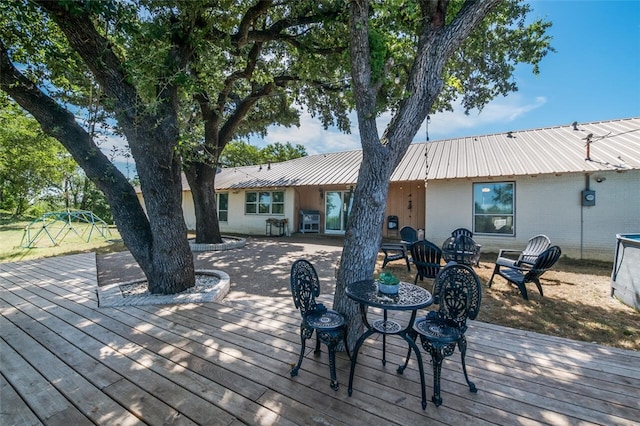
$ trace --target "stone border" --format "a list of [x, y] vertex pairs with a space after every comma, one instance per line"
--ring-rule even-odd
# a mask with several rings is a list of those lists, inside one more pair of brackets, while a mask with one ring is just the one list
[[237, 237], [225, 236], [221, 236], [224, 242], [219, 244], [211, 244], [197, 243], [193, 242], [193, 238], [189, 240], [189, 244], [192, 252], [215, 251], [219, 251], [226, 250], [243, 247], [246, 243], [246, 239]]
[[205, 275], [217, 277], [218, 279], [217, 283], [208, 286], [200, 292], [191, 292], [187, 290], [181, 293], [172, 295], [152, 295], [148, 294], [124, 296], [120, 287], [124, 285], [143, 283], [147, 279], [136, 280], [99, 287], [97, 291], [98, 301], [98, 307], [111, 307], [130, 306], [153, 305], [216, 302], [220, 301], [228, 294], [230, 287], [230, 278], [228, 274], [220, 270], [195, 270], [196, 275]]

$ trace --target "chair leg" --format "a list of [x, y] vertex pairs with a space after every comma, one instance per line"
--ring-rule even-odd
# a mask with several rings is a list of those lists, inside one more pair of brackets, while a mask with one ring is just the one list
[[336, 373], [336, 367], [335, 356], [336, 348], [339, 342], [344, 339], [345, 334], [343, 330], [335, 330], [326, 332], [322, 331], [316, 331], [318, 338], [327, 346], [329, 357], [329, 364], [331, 381], [330, 382], [330, 386], [333, 390], [337, 390], [339, 386]]
[[318, 332], [316, 332], [316, 344], [315, 348], [314, 353], [315, 356], [319, 356], [321, 353], [320, 344], [321, 346], [321, 340], [320, 336]]
[[330, 386], [334, 391], [338, 391], [339, 385], [336, 374], [335, 351], [335, 346], [330, 346], [328, 349], [329, 355], [329, 359], [330, 373], [331, 379]]
[[461, 360], [463, 371], [465, 378], [470, 390], [470, 392], [475, 393], [478, 391], [474, 383], [469, 380], [466, 368], [466, 360], [465, 362], [466, 355], [466, 351], [467, 345], [466, 338], [463, 336], [461, 340], [457, 343], [461, 353]]
[[[403, 374], [403, 372], [406, 368], [408, 364], [412, 352], [412, 348], [411, 345], [409, 345], [407, 354], [404, 365], [398, 367], [397, 369], [397, 373], [399, 374]], [[417, 338], [418, 333], [414, 330], [412, 329], [408, 331], [409, 338], [410, 338], [415, 342]]]
[[490, 279], [488, 283], [488, 287], [491, 287], [493, 279], [496, 273], [498, 273], [500, 267], [497, 263], [494, 268], [493, 272]]
[[526, 285], [523, 281], [522, 283], [517, 282], [519, 283], [515, 283], [519, 289], [521, 293], [524, 300], [528, 300], [528, 295], [526, 287]]
[[442, 364], [444, 357], [441, 350], [431, 347], [430, 351], [432, 359], [433, 369], [434, 389], [434, 393], [432, 397], [432, 401], [437, 407], [442, 404], [442, 400], [440, 392], [441, 390], [440, 386], [441, 376]]
[[538, 289], [541, 296], [543, 296], [543, 291], [539, 279], [534, 279], [534, 283], [535, 283]]
[[292, 369], [290, 373], [291, 377], [293, 377], [297, 376], [299, 370], [303, 360], [306, 346], [306, 338], [301, 331], [301, 348], [299, 357], [297, 365]]

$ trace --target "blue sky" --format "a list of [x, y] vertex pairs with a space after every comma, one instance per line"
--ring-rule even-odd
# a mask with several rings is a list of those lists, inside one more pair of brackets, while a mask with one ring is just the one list
[[[432, 114], [428, 130], [430, 141], [453, 138], [563, 125], [568, 125], [574, 121], [587, 122], [640, 116], [640, 0], [615, 1], [599, 0], [541, 0], [530, 1], [533, 11], [529, 17], [546, 19], [554, 23], [548, 33], [553, 37], [552, 44], [556, 51], [547, 55], [540, 64], [540, 75], [534, 77], [530, 66], [519, 67], [514, 75], [520, 90], [504, 98], [495, 99], [480, 112], [472, 110], [467, 117], [459, 108], [453, 113]], [[352, 134], [343, 134], [334, 129], [324, 131], [318, 121], [304, 114], [300, 128], [271, 127], [265, 139], [252, 138], [250, 142], [260, 147], [273, 142], [289, 142], [303, 145], [309, 154], [361, 149], [355, 118], [352, 122]], [[425, 142], [426, 129], [424, 123], [414, 142]], [[379, 128], [381, 132], [389, 120], [379, 119]]]

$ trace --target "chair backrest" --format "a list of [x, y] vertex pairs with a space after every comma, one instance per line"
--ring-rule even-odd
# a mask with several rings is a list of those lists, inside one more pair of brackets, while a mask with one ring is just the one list
[[304, 259], [299, 259], [294, 262], [291, 268], [290, 277], [290, 287], [295, 306], [299, 309], [302, 316], [305, 317], [306, 313], [314, 310], [316, 305], [315, 299], [320, 293], [320, 285], [318, 276], [316, 270], [310, 262]]
[[437, 276], [434, 282], [433, 293], [435, 299], [439, 306], [438, 313], [439, 317], [445, 320], [453, 322], [464, 331], [466, 328], [466, 318], [475, 319], [479, 312], [482, 292], [480, 280], [475, 272], [471, 267], [464, 265], [452, 263], [444, 267]]
[[442, 252], [440, 248], [428, 240], [421, 240], [413, 243], [410, 247], [412, 261], [415, 265], [418, 272], [418, 275], [424, 278], [434, 278], [440, 270], [441, 266]]
[[458, 251], [466, 253], [476, 253], [478, 247], [475, 241], [471, 237], [461, 234], [456, 237], [454, 243]]
[[538, 278], [545, 272], [549, 269], [557, 262], [561, 255], [561, 251], [560, 247], [556, 246], [552, 246], [547, 249], [537, 257], [537, 258], [531, 269], [525, 275], [524, 281], [530, 281]]
[[479, 255], [478, 250], [478, 246], [474, 240], [470, 237], [462, 234], [450, 237], [443, 243], [442, 251], [446, 250], [448, 252], [445, 257], [448, 260], [452, 260], [459, 263], [470, 264], [475, 262], [477, 256]]
[[545, 235], [540, 234], [533, 237], [528, 241], [527, 245], [520, 255], [518, 261], [520, 263], [534, 264], [536, 261], [539, 255], [551, 246], [551, 242], [549, 238]]
[[413, 227], [409, 226], [403, 226], [400, 230], [400, 234], [402, 241], [409, 242], [407, 243], [412, 243], [418, 240], [418, 236], [417, 232]]
[[458, 228], [451, 232], [451, 235], [454, 237], [460, 236], [458, 235], [463, 235], [468, 237], [473, 238], [473, 232], [466, 228]]

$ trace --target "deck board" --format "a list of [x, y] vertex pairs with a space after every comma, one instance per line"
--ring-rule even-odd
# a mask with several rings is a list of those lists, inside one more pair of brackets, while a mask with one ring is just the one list
[[[463, 376], [458, 353], [444, 362], [442, 384], [443, 406], [435, 407], [430, 401], [426, 410], [421, 410], [419, 373], [414, 356], [402, 376], [394, 371], [407, 353], [406, 342], [393, 336], [387, 340], [387, 366], [381, 366], [381, 339], [368, 339], [359, 354], [352, 397], [346, 395], [350, 363], [345, 353], [337, 354], [338, 392], [329, 388], [327, 350], [315, 358], [311, 343], [297, 378], [288, 373], [297, 360], [299, 348], [299, 316], [289, 298], [265, 298], [217, 303], [97, 308], [95, 254], [86, 254], [0, 265], [0, 423], [21, 425], [46, 424], [108, 424], [333, 425], [446, 424], [563, 425], [586, 424], [633, 425], [640, 416], [640, 357], [638, 353], [472, 321], [468, 333], [467, 370], [480, 391], [470, 394]], [[428, 356], [423, 353], [428, 399], [432, 393], [432, 376]]]

